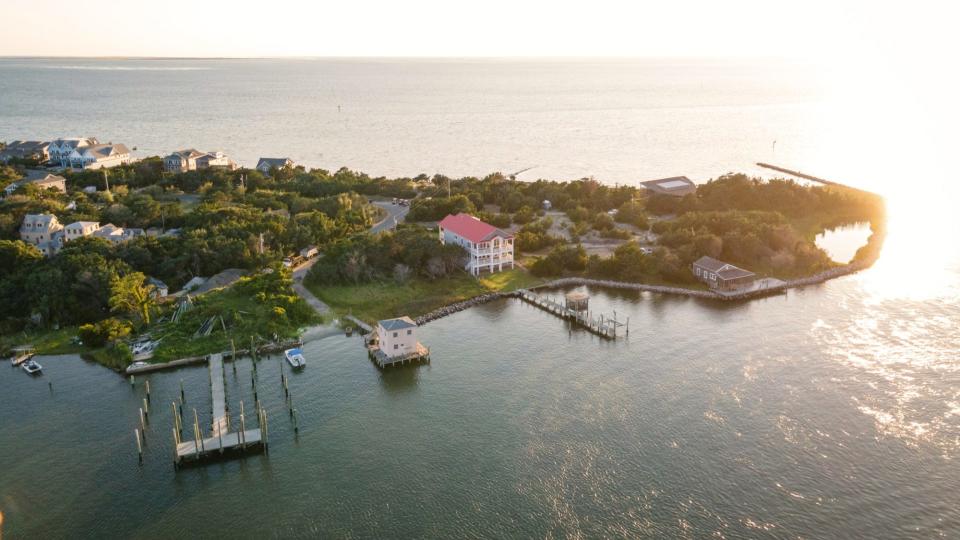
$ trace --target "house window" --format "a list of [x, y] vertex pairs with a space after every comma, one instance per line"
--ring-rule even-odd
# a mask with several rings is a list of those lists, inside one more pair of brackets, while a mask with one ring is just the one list
[[408, 329], [407, 331], [407, 335], [412, 335], [412, 330]]
[[398, 332], [394, 332], [393, 335], [394, 338], [398, 337]]
[[399, 348], [399, 345], [398, 344], [394, 344], [394, 348], [395, 350]]

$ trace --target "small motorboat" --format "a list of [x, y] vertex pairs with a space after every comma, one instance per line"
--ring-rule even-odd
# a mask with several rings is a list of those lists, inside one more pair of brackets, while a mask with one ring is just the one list
[[22, 364], [22, 369], [29, 374], [36, 374], [42, 372], [42, 366], [34, 360], [31, 359]]
[[288, 362], [293, 368], [298, 369], [305, 367], [306, 363], [303, 355], [301, 349], [297, 348], [293, 348], [285, 351], [284, 354]]

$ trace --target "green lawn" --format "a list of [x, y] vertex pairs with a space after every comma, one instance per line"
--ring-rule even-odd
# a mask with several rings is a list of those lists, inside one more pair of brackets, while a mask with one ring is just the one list
[[68, 354], [81, 352], [83, 347], [73, 342], [73, 338], [77, 336], [77, 329], [73, 327], [66, 327], [55, 330], [44, 330], [20, 332], [13, 334], [0, 336], [0, 351], [6, 352], [13, 347], [24, 345], [32, 345], [36, 350], [38, 354]]
[[520, 268], [489, 275], [477, 279], [465, 273], [438, 280], [415, 279], [401, 285], [390, 280], [352, 286], [345, 285], [331, 286], [310, 286], [310, 290], [340, 315], [351, 314], [367, 322], [406, 315], [412, 317], [417, 317], [440, 307], [490, 292], [513, 290], [530, 286], [541, 281]]

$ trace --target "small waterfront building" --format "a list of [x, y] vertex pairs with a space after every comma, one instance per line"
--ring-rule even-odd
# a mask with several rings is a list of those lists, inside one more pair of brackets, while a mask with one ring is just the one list
[[197, 165], [196, 160], [205, 154], [193, 148], [177, 151], [163, 158], [164, 169], [169, 172], [181, 173], [197, 169]]
[[78, 221], [67, 225], [64, 229], [64, 241], [67, 242], [83, 237], [90, 236], [100, 228], [99, 222], [85, 221]]
[[94, 194], [98, 191], [97, 190], [96, 186], [90, 185], [92, 186], [86, 186], [82, 189], [83, 193], [88, 194]]
[[42, 190], [53, 189], [62, 193], [66, 193], [65, 178], [51, 174], [46, 174], [41, 177], [23, 179], [9, 184], [4, 188], [5, 196], [11, 195], [19, 188], [24, 185], [31, 184]]
[[403, 317], [379, 321], [377, 325], [377, 334], [380, 349], [388, 358], [393, 358], [417, 353], [421, 347], [418, 341], [416, 332], [417, 326], [415, 322], [408, 317]]
[[685, 176], [679, 176], [655, 180], [641, 182], [642, 186], [652, 193], [676, 197], [682, 197], [696, 192], [696, 184]]
[[28, 160], [34, 160], [39, 163], [46, 163], [49, 159], [49, 142], [16, 140], [9, 143], [0, 150], [0, 162], [6, 163], [13, 159]]
[[552, 205], [551, 201], [547, 200], [542, 201], [542, 206], [545, 211], [547, 211], [551, 210], [552, 206]]
[[731, 291], [751, 286], [756, 279], [756, 275], [752, 272], [718, 260], [708, 256], [704, 256], [693, 263], [693, 272], [696, 278], [714, 289], [722, 291]]
[[319, 252], [317, 246], [311, 245], [300, 250], [300, 256], [307, 259], [317, 256]]
[[49, 163], [65, 168], [71, 167], [70, 157], [76, 150], [99, 144], [99, 142], [96, 138], [88, 137], [86, 138], [60, 138], [51, 142], [48, 147]]
[[512, 269], [514, 265], [514, 239], [513, 235], [484, 222], [472, 215], [462, 213], [454, 215], [447, 215], [439, 224], [439, 239], [442, 244], [452, 244], [462, 246], [470, 256], [464, 268], [473, 275], [478, 275], [485, 270], [492, 272], [502, 271], [506, 264]]
[[110, 168], [130, 163], [132, 160], [130, 150], [123, 144], [110, 144], [95, 144], [75, 149], [68, 156], [68, 167], [75, 169], [99, 169]]
[[276, 168], [277, 169], [291, 168], [295, 167], [295, 162], [289, 158], [265, 158], [261, 157], [256, 166], [257, 170], [266, 175], [268, 175], [272, 169]]
[[63, 244], [63, 227], [59, 222], [56, 216], [52, 214], [27, 214], [24, 218], [20, 230], [20, 238], [23, 242], [35, 245], [45, 256], [51, 256], [58, 252]]

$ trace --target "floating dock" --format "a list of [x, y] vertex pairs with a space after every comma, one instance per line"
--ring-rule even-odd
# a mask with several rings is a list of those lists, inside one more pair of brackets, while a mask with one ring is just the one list
[[592, 333], [604, 338], [614, 340], [618, 337], [618, 328], [625, 325], [618, 321], [615, 316], [611, 318], [602, 315], [595, 317], [588, 311], [579, 311], [571, 308], [564, 304], [532, 292], [528, 290], [520, 290], [516, 296], [522, 300], [572, 323]]
[[174, 413], [175, 425], [173, 430], [176, 450], [175, 462], [178, 466], [187, 461], [198, 462], [209, 459], [216, 459], [230, 455], [252, 451], [266, 451], [268, 424], [265, 411], [256, 406], [256, 411], [258, 428], [247, 429], [243, 402], [240, 403], [240, 430], [231, 431], [230, 419], [226, 401], [223, 354], [213, 354], [208, 356], [208, 366], [210, 379], [212, 403], [212, 418], [210, 436], [204, 436], [195, 408], [192, 440], [182, 440], [183, 425], [181, 415], [177, 413], [177, 407], [174, 402]]

